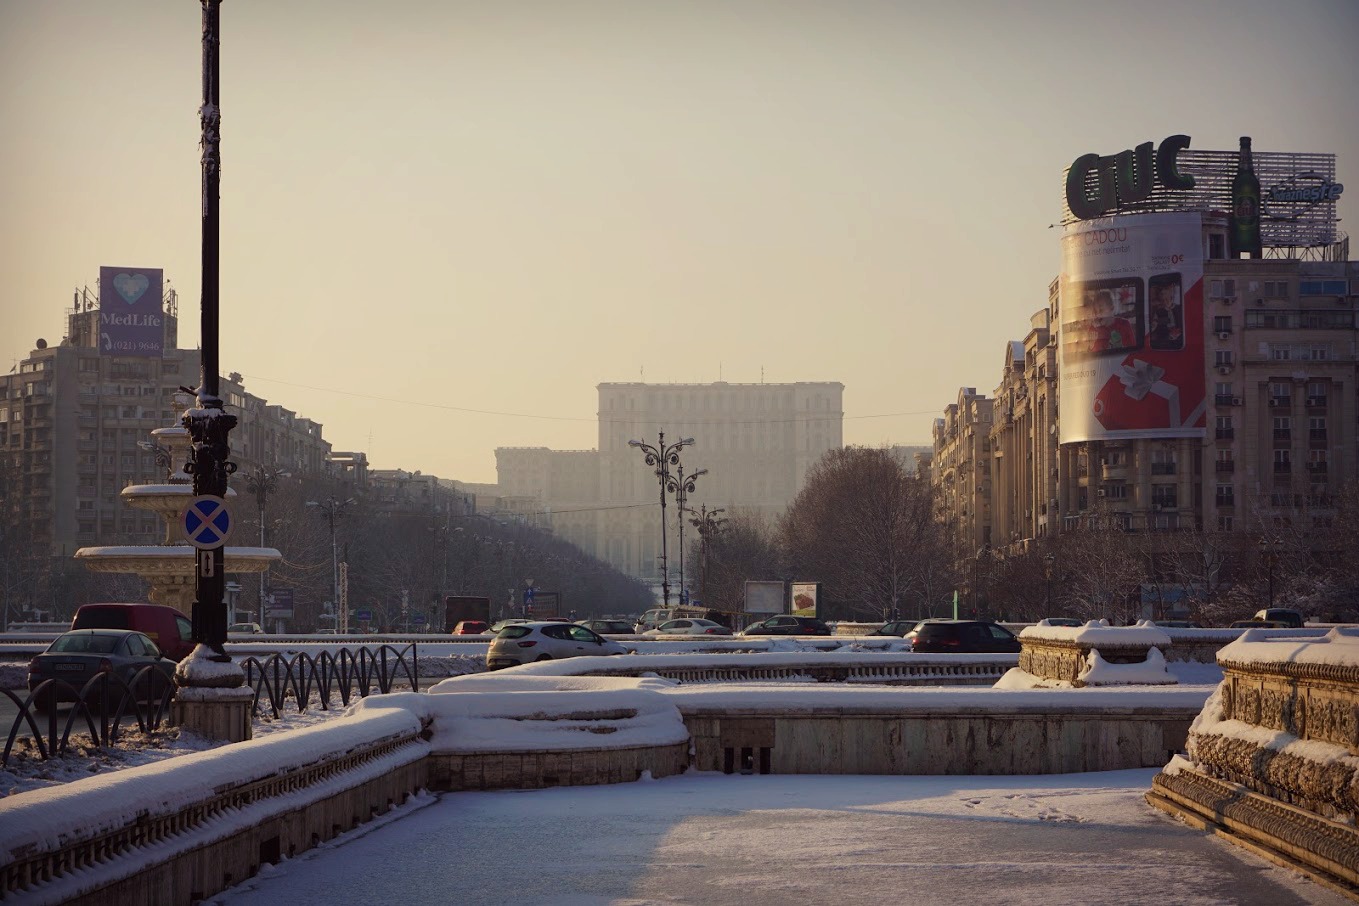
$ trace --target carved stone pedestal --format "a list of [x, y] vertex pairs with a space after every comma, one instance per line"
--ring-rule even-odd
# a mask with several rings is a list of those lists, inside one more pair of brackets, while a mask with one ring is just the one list
[[1319, 639], [1271, 638], [1254, 629], [1218, 653], [1225, 680], [1190, 728], [1186, 758], [1176, 758], [1155, 780], [1147, 798], [1153, 804], [1359, 899], [1359, 676], [1359, 630], [1337, 628]]
[[237, 742], [252, 739], [251, 713], [254, 691], [249, 687], [227, 688], [207, 688], [185, 687], [179, 689], [171, 708], [171, 722], [185, 729], [190, 730], [205, 738], [230, 742]]

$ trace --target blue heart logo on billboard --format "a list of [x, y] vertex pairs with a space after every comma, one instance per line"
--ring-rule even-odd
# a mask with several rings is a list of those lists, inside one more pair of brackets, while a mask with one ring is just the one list
[[114, 288], [127, 304], [134, 305], [146, 291], [149, 285], [148, 276], [141, 274], [118, 273], [113, 279]]

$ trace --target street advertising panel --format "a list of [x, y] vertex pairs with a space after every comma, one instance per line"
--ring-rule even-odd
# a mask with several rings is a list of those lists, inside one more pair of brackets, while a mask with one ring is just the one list
[[294, 613], [294, 589], [272, 589], [267, 596], [267, 614], [269, 619], [293, 619]]
[[100, 303], [100, 352], [106, 355], [148, 357], [161, 357], [163, 353], [164, 331], [163, 292], [163, 273], [161, 269], [102, 267], [100, 271], [99, 295]]
[[744, 609], [746, 613], [767, 614], [784, 614], [786, 610], [785, 585], [781, 580], [746, 580], [744, 587]]
[[818, 617], [819, 583], [799, 582], [793, 582], [790, 587], [791, 605], [793, 614], [800, 616]]
[[1135, 438], [1203, 437], [1206, 421], [1202, 227], [1199, 213], [1129, 215], [1084, 221], [1068, 225], [1063, 234], [1058, 333], [1060, 443]]

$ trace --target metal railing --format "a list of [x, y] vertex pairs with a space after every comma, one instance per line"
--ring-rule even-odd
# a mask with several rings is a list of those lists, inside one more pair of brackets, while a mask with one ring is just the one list
[[[73, 735], [99, 748], [112, 746], [134, 721], [140, 733], [152, 732], [168, 722], [176, 687], [168, 675], [158, 667], [146, 666], [126, 680], [112, 672], [100, 672], [79, 688], [61, 679], [47, 679], [23, 697], [10, 690], [0, 690], [18, 708], [0, 757], [0, 765], [7, 765], [21, 732], [27, 727], [40, 760], [67, 755]], [[240, 662], [248, 687], [253, 690], [252, 715], [259, 719], [265, 706], [275, 719], [279, 718], [290, 700], [300, 713], [314, 706], [327, 711], [336, 695], [344, 708], [353, 698], [388, 692], [404, 677], [412, 691], [419, 691], [416, 644], [412, 643], [398, 649], [392, 646], [325, 651], [317, 655], [249, 657]], [[59, 703], [74, 702], [68, 713], [59, 712]]]
[[332, 697], [338, 693], [342, 707], [347, 707], [354, 696], [365, 697], [375, 689], [382, 694], [390, 693], [393, 683], [403, 672], [413, 691], [419, 692], [416, 643], [411, 643], [400, 649], [385, 645], [375, 649], [359, 648], [356, 653], [343, 647], [336, 653], [325, 651], [314, 657], [304, 653], [291, 657], [275, 653], [262, 659], [251, 656], [239, 662], [246, 675], [246, 685], [253, 689], [252, 713], [258, 718], [263, 698], [274, 718], [279, 718], [289, 697], [295, 702], [299, 712], [304, 712], [312, 703], [314, 693], [320, 710], [329, 710]]
[[[80, 723], [98, 748], [115, 744], [123, 731], [123, 723], [135, 719], [139, 731], [145, 733], [157, 729], [166, 720], [174, 693], [174, 681], [159, 667], [150, 664], [126, 679], [110, 671], [99, 672], [79, 688], [62, 679], [44, 680], [23, 699], [10, 690], [1, 690], [16, 706], [18, 711], [7, 737], [0, 764], [7, 765], [20, 731], [27, 725], [42, 760], [67, 754], [72, 732]], [[58, 712], [58, 702], [73, 701], [74, 705], [64, 717]]]

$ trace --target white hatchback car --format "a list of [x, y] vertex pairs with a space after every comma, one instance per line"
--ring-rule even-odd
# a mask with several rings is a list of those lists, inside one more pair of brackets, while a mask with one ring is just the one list
[[642, 635], [648, 637], [683, 635], [721, 635], [728, 636], [732, 635], [732, 630], [720, 624], [710, 620], [695, 618], [682, 618], [664, 622], [654, 629], [646, 631]]
[[514, 624], [504, 627], [490, 644], [487, 653], [487, 667], [492, 670], [526, 663], [579, 656], [602, 656], [627, 654], [629, 649], [615, 641], [606, 639], [586, 627], [571, 623], [536, 621]]

